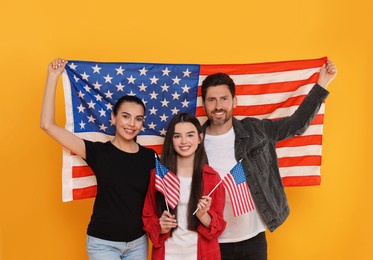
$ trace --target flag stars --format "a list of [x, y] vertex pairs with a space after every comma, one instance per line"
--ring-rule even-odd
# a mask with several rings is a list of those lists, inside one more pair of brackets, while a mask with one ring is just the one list
[[145, 86], [143, 82], [140, 86], [138, 86], [140, 90], [141, 91], [147, 92], [146, 91], [147, 86]]
[[175, 78], [172, 78], [173, 82], [173, 84], [175, 84], [179, 85], [179, 81], [182, 79], [180, 79], [176, 76]]
[[183, 93], [186, 93], [184, 92], [189, 93], [189, 91], [190, 87], [188, 87], [185, 83], [185, 86], [181, 88], [183, 89]]
[[79, 124], [80, 125], [80, 129], [85, 129], [85, 126], [86, 122], [85, 124], [82, 120]]
[[[115, 129], [114, 121], [110, 120], [110, 115], [114, 107], [113, 100], [124, 94], [138, 96], [147, 107], [146, 111], [148, 115], [145, 119], [141, 130], [141, 134], [154, 134], [164, 138], [167, 132], [167, 123], [173, 116], [181, 111], [188, 110], [194, 105], [190, 93], [194, 88], [194, 84], [190, 83], [195, 73], [192, 67], [186, 66], [180, 67], [176, 74], [172, 65], [166, 65], [153, 69], [153, 67], [145, 64], [129, 69], [125, 65], [118, 63], [113, 66], [107, 68], [105, 64], [96, 62], [88, 64], [84, 67], [78, 63], [75, 71], [71, 68], [67, 67], [69, 73], [73, 72], [71, 76], [71, 84], [80, 84], [79, 88], [75, 91], [76, 102], [73, 106], [75, 113], [79, 117], [75, 119], [76, 130], [83, 131], [92, 131], [96, 130], [102, 133], [108, 134], [112, 134]], [[76, 77], [72, 78], [75, 73]]]
[[117, 90], [117, 92], [122, 91], [122, 93], [125, 86], [120, 83], [117, 85], [116, 84]]
[[185, 99], [183, 102], [180, 103], [184, 106], [181, 107], [188, 107], [188, 105], [190, 102]]
[[167, 132], [163, 127], [162, 130], [159, 131], [161, 136], [165, 136]]
[[178, 101], [180, 94], [176, 93], [178, 92], [176, 90], [174, 94], [170, 94], [173, 96], [173, 100], [177, 99]]
[[86, 91], [86, 92], [90, 93], [91, 88], [86, 84], [84, 87], [84, 88]]
[[100, 70], [103, 69], [97, 65], [99, 64], [97, 64], [93, 67], [90, 67], [93, 69], [93, 73], [97, 73], [100, 74]]
[[166, 67], [163, 71], [162, 69], [163, 75], [161, 76], [165, 76], [165, 75], [169, 76], [169, 74], [171, 71]]
[[121, 74], [122, 76], [125, 69], [122, 68], [122, 66], [118, 67], [120, 68], [114, 69], [117, 71], [117, 75]]
[[75, 82], [78, 82], [79, 80], [79, 79], [75, 74], [74, 77]]
[[106, 117], [106, 111], [101, 108], [98, 112], [100, 113], [100, 117]]
[[166, 99], [165, 97], [163, 101], [161, 101], [162, 105], [162, 107], [165, 107], [163, 106], [168, 107], [169, 100], [168, 102]]
[[140, 75], [140, 76], [143, 75], [145, 75], [145, 77], [148, 70], [144, 69], [146, 68], [144, 66], [140, 71], [139, 69]]
[[[144, 103], [145, 107], [148, 101], [145, 101], [143, 98], [142, 101]], [[146, 116], [145, 115], [145, 117], [146, 117]]]
[[186, 71], [183, 71], [183, 75], [184, 73], [183, 77], [190, 77], [191, 71], [189, 71], [188, 67]]
[[92, 122], [93, 123], [97, 120], [91, 115], [86, 117], [88, 118], [88, 122]]
[[94, 100], [91, 100], [88, 104], [89, 108], [93, 108], [94, 110], [94, 106], [97, 104], [92, 101]]
[[110, 98], [111, 100], [113, 93], [109, 92], [111, 91], [109, 89], [105, 94], [106, 98]]
[[172, 114], [172, 115], [176, 115], [180, 110], [175, 107], [173, 107], [175, 108], [171, 110]]
[[102, 96], [99, 94], [95, 95], [94, 95], [97, 101], [102, 101]]
[[166, 91], [167, 93], [168, 91], [169, 86], [165, 85], [167, 84], [165, 82], [163, 86], [160, 87], [162, 88], [162, 92]]
[[105, 83], [109, 83], [107, 82], [112, 83], [111, 80], [114, 78], [112, 77], [108, 74], [106, 74], [108, 75], [104, 77], [105, 81]]
[[83, 98], [85, 94], [80, 90], [79, 90], [78, 94], [79, 98]]
[[113, 106], [111, 103], [109, 103], [105, 104], [105, 105], [107, 109], [108, 110], [112, 110]]
[[136, 78], [135, 78], [131, 75], [128, 79], [127, 77], [128, 83], [128, 84], [133, 83], [131, 84], [135, 84], [135, 82]]
[[152, 78], [150, 78], [151, 82], [151, 84], [157, 84], [157, 82], [159, 79], [160, 78], [156, 78], [154, 74]]
[[163, 121], [167, 122], [167, 118], [170, 116], [166, 116], [164, 112], [162, 116], [160, 116], [161, 119], [161, 123]]
[[102, 124], [99, 126], [100, 130], [105, 132], [108, 127], [107, 127], [103, 124]]
[[77, 108], [79, 112], [80, 113], [84, 113], [85, 108], [86, 109], [81, 103], [80, 106], [77, 107]]
[[99, 81], [97, 81], [93, 84], [94, 88], [95, 89], [101, 90], [100, 89], [102, 85], [97, 82]]
[[157, 108], [156, 110], [153, 106], [152, 109], [148, 110], [150, 111], [150, 115], [154, 114], [155, 115], [157, 114], [155, 113], [159, 110]]
[[77, 67], [78, 66], [73, 63], [72, 63], [68, 65], [68, 66], [71, 68], [69, 69], [76, 70]]
[[89, 75], [88, 76], [84, 70], [84, 73], [79, 75], [83, 76], [82, 77], [82, 79], [88, 81]]
[[151, 94], [150, 92], [151, 99], [157, 99], [157, 95], [159, 94], [155, 93], [155, 92], [154, 90]]
[[149, 125], [148, 123], [149, 129], [151, 129], [155, 130], [156, 124], [155, 125], [152, 121]]

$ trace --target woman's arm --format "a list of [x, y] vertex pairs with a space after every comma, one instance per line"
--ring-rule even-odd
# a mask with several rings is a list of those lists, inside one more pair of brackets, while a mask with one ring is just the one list
[[55, 98], [56, 88], [59, 76], [62, 74], [66, 65], [67, 61], [60, 58], [57, 58], [50, 63], [48, 67], [48, 74], [47, 78], [42, 106], [40, 121], [40, 127], [49, 135], [66, 148], [84, 159], [85, 159], [86, 155], [84, 140], [78, 137], [64, 128], [59, 126], [55, 122]]

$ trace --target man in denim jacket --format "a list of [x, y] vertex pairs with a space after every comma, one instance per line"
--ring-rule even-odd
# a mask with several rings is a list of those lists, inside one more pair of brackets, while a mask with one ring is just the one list
[[266, 227], [272, 232], [283, 223], [289, 214], [288, 204], [279, 172], [278, 161], [275, 148], [277, 142], [295, 135], [302, 134], [309, 126], [329, 92], [325, 89], [336, 75], [336, 66], [329, 61], [321, 67], [318, 81], [293, 115], [277, 120], [261, 120], [249, 117], [239, 120], [233, 117], [232, 113], [237, 104], [237, 98], [235, 94], [235, 85], [233, 81], [227, 74], [219, 73], [210, 75], [202, 82], [202, 96], [203, 104], [208, 120], [204, 125], [205, 133], [205, 145], [209, 163], [223, 177], [241, 159], [245, 171], [250, 192], [255, 205], [254, 210], [237, 217], [233, 217], [229, 196], [226, 196], [226, 203], [224, 211], [224, 217], [227, 222], [226, 229], [219, 238], [222, 259], [248, 259], [263, 260], [267, 259], [267, 244], [265, 234]]

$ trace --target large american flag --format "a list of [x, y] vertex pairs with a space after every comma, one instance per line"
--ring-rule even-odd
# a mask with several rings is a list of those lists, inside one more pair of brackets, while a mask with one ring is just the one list
[[230, 170], [230, 172], [226, 174], [222, 180], [225, 188], [231, 200], [232, 210], [235, 217], [243, 214], [253, 210], [254, 208], [254, 204], [247, 184], [246, 177], [244, 170], [240, 161]]
[[[63, 74], [63, 80], [66, 110], [66, 128], [70, 131], [83, 138], [95, 141], [106, 141], [113, 137], [115, 129], [110, 119], [110, 114], [115, 101], [122, 95], [136, 95], [145, 102], [147, 110], [143, 128], [137, 140], [141, 144], [152, 148], [160, 155], [164, 138], [169, 120], [178, 112], [188, 112], [196, 115], [202, 124], [206, 119], [202, 104], [200, 86], [203, 80], [207, 75], [217, 72], [224, 72], [230, 75], [236, 83], [236, 92], [238, 99], [238, 104], [233, 114], [238, 118], [249, 116], [274, 119], [291, 115], [297, 108], [317, 80], [320, 68], [326, 61], [326, 57], [318, 59], [247, 64], [198, 65], [194, 64], [126, 63], [121, 62], [111, 63], [84, 61], [69, 61]], [[285, 186], [295, 186], [316, 185], [320, 184], [320, 175], [324, 103], [319, 112], [309, 128], [302, 136], [295, 137], [278, 143], [277, 148], [281, 175]], [[64, 149], [63, 158], [63, 200], [68, 201], [93, 197], [96, 193], [96, 179], [91, 170], [81, 158]]]

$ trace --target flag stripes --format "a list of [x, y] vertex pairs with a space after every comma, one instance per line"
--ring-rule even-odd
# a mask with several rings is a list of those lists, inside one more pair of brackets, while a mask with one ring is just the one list
[[180, 182], [176, 175], [168, 169], [162, 164], [161, 164], [157, 158], [155, 158], [156, 162], [155, 164], [156, 168], [155, 188], [165, 196], [166, 201], [169, 206], [173, 209], [176, 207], [179, 200], [180, 194]]
[[229, 174], [227, 174], [225, 179], [224, 180], [224, 185], [228, 194], [232, 201], [231, 200], [232, 205], [236, 205], [233, 209], [234, 216], [238, 216], [254, 209], [252, 202], [250, 202], [249, 198], [250, 196], [247, 183], [245, 181], [242, 185], [238, 185], [236, 189], [230, 188], [234, 185], [234, 182], [233, 177]]
[[223, 177], [223, 183], [226, 190], [230, 198], [232, 207], [233, 213], [235, 217], [243, 214], [253, 210], [254, 206], [248, 186], [243, 168], [241, 162], [238, 162], [232, 169], [232, 170]]
[[178, 183], [174, 178], [166, 176], [163, 180], [158, 176], [156, 176], [155, 185], [156, 189], [162, 193], [166, 198], [166, 200], [171, 208], [174, 209], [176, 206], [178, 202], [179, 198], [179, 190], [177, 187]]

